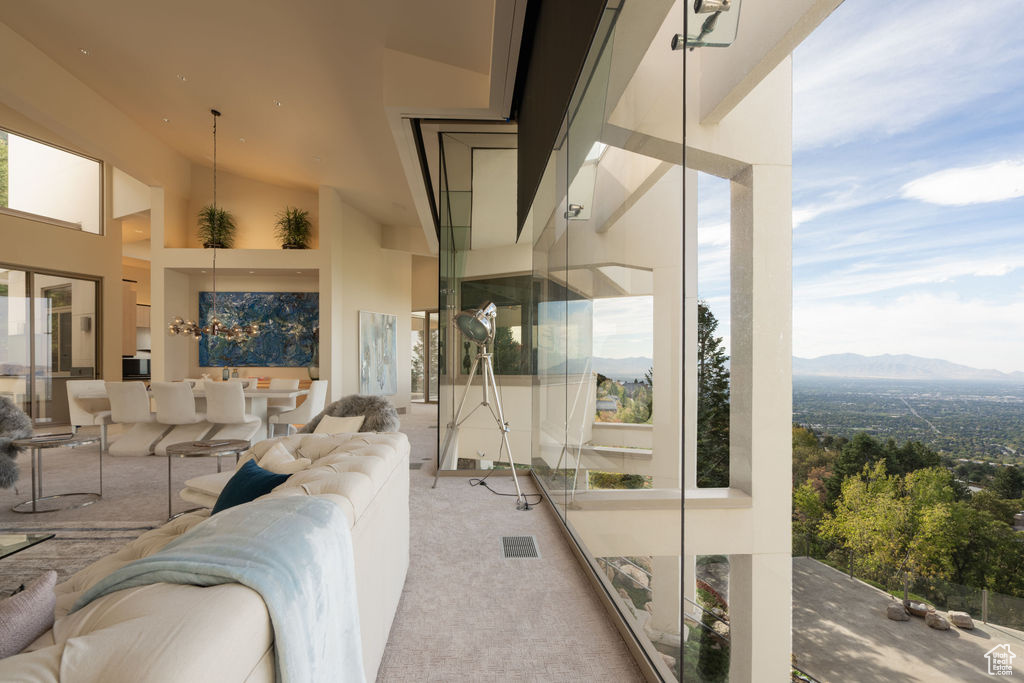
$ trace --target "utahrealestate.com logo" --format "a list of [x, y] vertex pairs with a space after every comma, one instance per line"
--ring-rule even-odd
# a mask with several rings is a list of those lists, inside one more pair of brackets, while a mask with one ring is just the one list
[[988, 661], [988, 674], [996, 676], [1013, 676], [1013, 659], [1017, 656], [1011, 651], [1009, 644], [1000, 644], [990, 650], [984, 655]]

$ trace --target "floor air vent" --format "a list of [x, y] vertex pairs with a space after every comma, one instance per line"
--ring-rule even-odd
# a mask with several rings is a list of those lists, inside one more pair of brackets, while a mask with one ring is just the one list
[[502, 536], [503, 557], [507, 559], [512, 558], [540, 558], [535, 536]]

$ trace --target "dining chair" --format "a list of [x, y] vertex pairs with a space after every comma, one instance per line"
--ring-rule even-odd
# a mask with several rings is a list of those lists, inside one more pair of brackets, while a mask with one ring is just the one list
[[171, 427], [156, 422], [156, 417], [150, 410], [149, 396], [144, 383], [139, 380], [129, 382], [105, 382], [106, 391], [110, 401], [112, 422], [120, 424], [132, 425], [128, 431], [119, 436], [109, 447], [109, 454], [114, 455], [147, 455], [153, 453], [153, 447]]
[[234, 377], [229, 379], [230, 382], [240, 383], [244, 390], [248, 390], [257, 388], [258, 382], [258, 378], [242, 378]]
[[321, 412], [326, 404], [328, 381], [324, 380], [316, 380], [311, 383], [305, 401], [295, 409], [268, 416], [268, 438], [273, 438], [274, 425], [283, 424], [287, 425], [286, 434], [291, 434], [292, 425], [304, 425]]
[[79, 427], [100, 425], [101, 450], [105, 452], [108, 446], [108, 434], [107, 427], [112, 421], [109, 398], [81, 398], [80, 394], [97, 392], [101, 393], [105, 392], [105, 384], [103, 380], [68, 380], [66, 384], [69, 408], [69, 413], [72, 430], [76, 432]]
[[262, 427], [262, 418], [245, 412], [245, 400], [242, 382], [230, 381], [228, 382], [209, 382], [205, 384], [206, 404], [206, 420], [212, 424], [221, 426], [213, 435], [218, 439], [235, 439], [250, 440]]
[[[268, 416], [277, 414], [295, 409], [297, 404], [296, 396], [291, 398], [269, 398], [267, 404], [267, 412]], [[297, 391], [299, 388], [299, 379], [277, 378], [271, 378], [269, 385], [269, 390], [290, 391]], [[268, 423], [268, 431], [272, 437], [274, 429], [269, 427], [269, 420]]]
[[196, 411], [196, 401], [190, 384], [186, 382], [153, 382], [152, 391], [156, 404], [156, 420], [163, 425], [173, 426], [170, 430], [156, 446], [154, 450], [157, 455], [166, 456], [168, 446], [173, 444], [199, 440], [213, 429], [213, 425], [206, 421], [205, 413]]

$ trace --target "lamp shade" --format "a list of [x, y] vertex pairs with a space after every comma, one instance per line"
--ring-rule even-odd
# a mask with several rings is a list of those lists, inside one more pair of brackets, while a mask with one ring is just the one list
[[495, 320], [497, 313], [497, 308], [492, 302], [486, 302], [480, 309], [463, 311], [456, 316], [456, 323], [463, 335], [469, 340], [481, 345], [489, 343], [493, 340], [496, 329]]

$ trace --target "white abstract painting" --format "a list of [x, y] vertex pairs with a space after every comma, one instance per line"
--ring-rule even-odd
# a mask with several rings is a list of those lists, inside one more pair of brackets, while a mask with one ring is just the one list
[[393, 315], [364, 311], [359, 312], [360, 368], [360, 393], [368, 395], [393, 395], [397, 393], [397, 316]]

